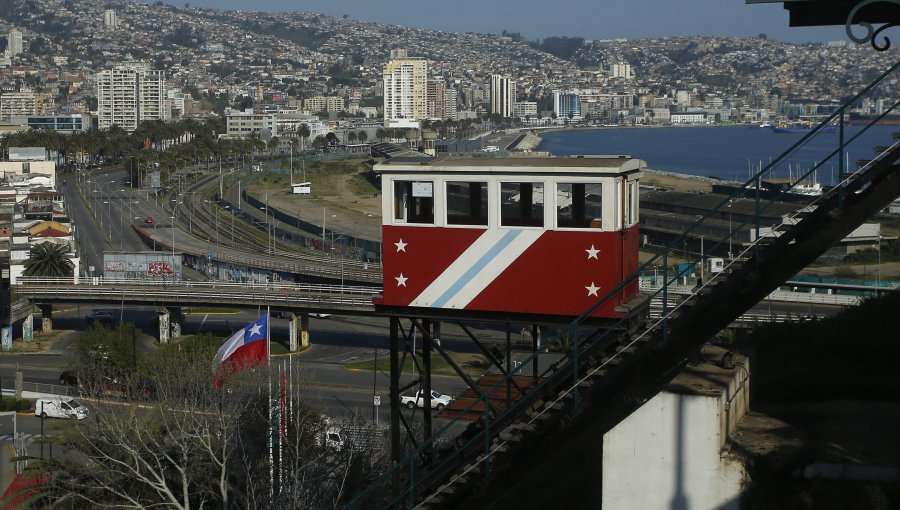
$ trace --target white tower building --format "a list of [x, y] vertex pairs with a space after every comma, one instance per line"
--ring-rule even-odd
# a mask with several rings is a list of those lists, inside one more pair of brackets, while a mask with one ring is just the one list
[[409, 58], [405, 50], [392, 50], [391, 54], [393, 58], [383, 68], [384, 94], [384, 127], [399, 127], [403, 128], [418, 127], [420, 121], [427, 118], [427, 61], [422, 58]]
[[511, 118], [513, 115], [513, 108], [516, 98], [516, 82], [511, 78], [498, 75], [491, 75], [491, 94], [490, 98], [491, 106], [491, 113], [498, 113], [504, 118]]
[[8, 34], [7, 54], [11, 57], [15, 56], [23, 52], [23, 35], [21, 31], [17, 29], [11, 29]]
[[168, 120], [169, 116], [166, 107], [166, 80], [164, 71], [151, 70], [148, 62], [128, 62], [116, 66], [112, 69], [99, 72], [97, 76], [98, 120], [98, 128], [103, 129], [116, 125], [130, 132], [135, 131], [141, 122], [147, 120]]

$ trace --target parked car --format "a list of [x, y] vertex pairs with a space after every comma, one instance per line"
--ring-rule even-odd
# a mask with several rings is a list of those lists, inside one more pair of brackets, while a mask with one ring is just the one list
[[144, 223], [150, 225], [154, 224], [154, 220], [152, 216], [149, 216], [145, 218]]
[[[444, 409], [452, 400], [450, 396], [441, 394], [441, 393], [435, 390], [431, 390], [431, 408], [440, 411]], [[417, 407], [424, 407], [424, 402], [423, 391], [419, 389], [414, 396], [401, 396], [401, 404], [411, 409]]]
[[44, 418], [81, 419], [85, 419], [88, 414], [87, 408], [72, 397], [64, 396], [49, 396], [36, 399], [35, 404], [35, 415]]
[[114, 318], [112, 312], [105, 310], [95, 310], [86, 315], [85, 320], [89, 325], [94, 322], [99, 322], [104, 325], [110, 325], [114, 322]]

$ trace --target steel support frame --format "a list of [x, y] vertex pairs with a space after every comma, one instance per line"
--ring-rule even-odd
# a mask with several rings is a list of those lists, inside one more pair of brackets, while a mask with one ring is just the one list
[[[436, 319], [423, 317], [390, 315], [390, 416], [391, 458], [394, 463], [400, 462], [405, 453], [404, 442], [408, 441], [415, 447], [432, 439], [434, 427], [431, 405], [432, 351], [437, 353], [479, 397], [485, 397], [474, 380], [465, 373], [440, 344], [441, 321]], [[506, 406], [511, 405], [513, 386], [523, 395], [526, 390], [513, 379], [511, 332], [512, 323], [506, 322], [505, 345], [506, 351], [500, 359], [459, 320], [454, 320], [456, 324], [460, 327], [498, 371], [506, 377]], [[415, 430], [404, 415], [400, 400], [401, 394], [418, 385], [425, 393], [422, 414], [422, 437], [418, 438]], [[420, 376], [404, 385], [399, 382], [407, 354], [412, 355]], [[531, 323], [531, 354], [537, 353], [540, 348], [541, 325]], [[417, 330], [421, 334], [422, 364], [415, 358], [414, 334]], [[489, 399], [485, 398], [488, 421], [497, 413]], [[534, 357], [532, 376], [537, 378], [539, 373], [538, 358]], [[401, 491], [399, 475], [393, 479], [394, 491]], [[407, 330], [403, 328], [402, 320], [410, 320], [410, 326]], [[406, 440], [402, 439], [404, 430], [406, 434]], [[412, 479], [406, 483], [415, 483]]]

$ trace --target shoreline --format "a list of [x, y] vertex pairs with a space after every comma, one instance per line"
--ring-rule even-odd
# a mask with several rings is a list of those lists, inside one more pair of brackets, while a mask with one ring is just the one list
[[520, 128], [523, 130], [538, 130], [542, 133], [573, 132], [578, 131], [595, 131], [619, 129], [657, 129], [676, 128], [680, 129], [685, 128], [722, 128], [745, 127], [751, 129], [761, 129], [755, 124], [727, 123], [716, 123], [712, 124], [685, 124], [663, 125], [648, 125], [644, 124], [636, 125], [612, 125], [590, 126], [574, 126], [532, 127]]

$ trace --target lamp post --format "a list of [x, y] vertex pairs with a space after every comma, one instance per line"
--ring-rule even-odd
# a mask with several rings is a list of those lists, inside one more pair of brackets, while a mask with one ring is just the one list
[[730, 262], [733, 256], [732, 247], [733, 234], [732, 231], [732, 211], [731, 209], [733, 200], [730, 198], [727, 206], [729, 215], [729, 247], [728, 251], [729, 257], [728, 256]]
[[172, 279], [174, 284], [177, 274], [175, 258], [175, 235], [176, 227], [175, 223], [176, 219], [177, 206], [180, 202], [173, 199], [174, 205], [173, 205], [171, 221], [172, 221], [171, 227], [172, 231]]
[[234, 242], [234, 208], [229, 205], [225, 205], [225, 208], [229, 210], [231, 214], [231, 243], [233, 246]]
[[[264, 211], [265, 222], [268, 235], [267, 247], [267, 251], [270, 255], [274, 253], [274, 242], [273, 238], [274, 222], [274, 213], [269, 212], [267, 206], [259, 208]], [[272, 215], [272, 223], [270, 224], [268, 219], [270, 214]]]
[[881, 247], [882, 235], [879, 234], [877, 242], [877, 259], [876, 282], [876, 297], [880, 291], [880, 277], [881, 255]]

